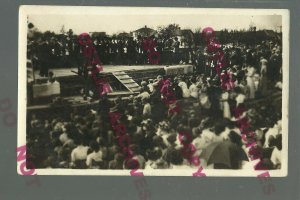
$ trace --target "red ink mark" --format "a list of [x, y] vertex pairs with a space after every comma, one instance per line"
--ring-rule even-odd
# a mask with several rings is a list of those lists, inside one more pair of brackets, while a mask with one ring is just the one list
[[103, 67], [99, 57], [97, 51], [92, 42], [92, 40], [89, 34], [87, 33], [83, 33], [78, 36], [78, 42], [81, 46], [81, 49], [83, 54], [85, 58], [85, 67], [92, 66], [91, 75], [92, 78], [96, 87], [99, 96], [102, 96], [107, 93], [111, 93], [112, 91], [110, 86], [107, 82], [107, 81], [101, 78], [98, 78], [98, 74], [102, 71], [103, 71]]
[[207, 27], [203, 29], [202, 33], [202, 37], [204, 41], [208, 43], [208, 41], [209, 43], [211, 39], [215, 37], [215, 33], [213, 29], [214, 28], [208, 27]]
[[[183, 155], [190, 163], [196, 165], [194, 166], [198, 166], [201, 164], [200, 160], [198, 156], [194, 156], [195, 151], [196, 153], [196, 148], [192, 143], [191, 145], [192, 139], [191, 135], [187, 132], [183, 131], [179, 133], [179, 140], [182, 145], [184, 145], [183, 149], [181, 151]], [[200, 167], [197, 172], [196, 172], [191, 175], [196, 176], [206, 176], [205, 173], [200, 173], [203, 169], [201, 166]]]
[[147, 39], [144, 39], [142, 43], [143, 45], [143, 49], [148, 52], [147, 57], [150, 63], [153, 64], [158, 64], [160, 60], [160, 54], [159, 52], [155, 50], [156, 45], [157, 47], [156, 41], [154, 41], [154, 40], [150, 38], [145, 38]]
[[269, 177], [271, 177], [268, 171], [262, 173], [258, 175], [257, 176], [257, 177], [261, 184], [263, 184], [263, 190], [264, 194], [268, 195], [272, 193], [273, 192], [275, 192], [275, 188], [273, 184], [268, 182], [271, 182], [271, 178]]
[[[250, 126], [250, 122], [246, 115], [243, 119], [238, 119], [245, 112], [245, 108], [239, 105], [237, 107], [233, 109], [234, 116], [235, 116], [238, 120], [237, 123], [242, 134], [242, 140], [246, 143], [246, 147], [250, 148], [248, 152], [249, 157], [252, 161], [255, 160], [259, 159], [259, 162], [257, 163], [253, 166], [254, 170], [268, 170], [268, 169], [263, 163], [261, 159], [262, 155], [262, 153], [260, 149], [259, 150], [255, 139], [255, 134], [254, 132], [249, 130]], [[263, 192], [268, 195], [275, 191], [275, 186], [271, 183], [263, 186]], [[269, 172], [265, 172], [257, 176], [259, 181], [261, 182], [261, 177], [270, 177]]]
[[130, 171], [130, 175], [133, 176], [143, 176], [145, 175], [141, 172], [137, 172], [137, 169], [133, 169]]
[[[28, 162], [26, 160], [26, 146], [22, 146], [17, 149], [17, 152], [21, 152], [17, 155], [17, 162], [20, 162], [24, 160], [25, 161], [21, 163], [19, 169], [22, 175], [33, 175], [34, 171], [35, 173], [35, 168], [33, 164], [34, 163]], [[31, 168], [32, 169], [27, 169], [27, 165], [28, 167], [30, 164]]]
[[157, 51], [151, 51], [147, 56], [149, 60], [152, 64], [158, 64], [160, 60], [160, 53]]
[[206, 177], [206, 174], [205, 173], [201, 173], [203, 169], [203, 167], [200, 167], [194, 174], [193, 172], [193, 176], [200, 177]]
[[222, 74], [220, 70], [227, 66], [227, 62], [225, 59], [224, 53], [221, 47], [221, 45], [219, 41], [215, 38], [215, 33], [212, 27], [207, 27], [205, 28], [204, 28], [201, 34], [203, 41], [206, 43], [207, 51], [214, 54], [210, 59], [212, 60], [208, 63], [215, 63], [214, 68], [216, 71], [217, 75], [221, 76], [220, 77], [221, 83], [221, 88], [224, 90], [231, 90], [235, 87], [234, 82], [232, 78], [232, 74], [226, 71]]
[[132, 176], [143, 176], [145, 175], [141, 172], [137, 172], [139, 165], [138, 161], [134, 159], [130, 159], [134, 156], [130, 148], [129, 147], [131, 143], [130, 138], [126, 133], [126, 126], [119, 121], [121, 117], [121, 114], [118, 112], [110, 112], [109, 115], [111, 125], [113, 128], [114, 132], [116, 135], [118, 139], [118, 143], [124, 154], [127, 155], [124, 159], [128, 168], [132, 168], [133, 165], [135, 169], [131, 169], [130, 174]]
[[26, 160], [26, 145], [24, 145], [22, 146], [17, 148], [17, 162], [24, 160]]

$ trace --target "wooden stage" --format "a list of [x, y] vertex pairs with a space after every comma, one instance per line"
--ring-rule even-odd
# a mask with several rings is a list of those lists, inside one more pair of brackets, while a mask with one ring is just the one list
[[[126, 89], [121, 89], [113, 88], [113, 93], [109, 93], [109, 98], [112, 100], [119, 96], [123, 98], [127, 96], [136, 94], [140, 87], [138, 83], [142, 80], [155, 77], [159, 74], [165, 73], [165, 67], [176, 68], [182, 69], [187, 67], [192, 68], [192, 65], [169, 65], [171, 66], [163, 65], [135, 65], [131, 66], [125, 65], [108, 65], [103, 67], [104, 69], [101, 74], [110, 76], [110, 82], [114, 78], [118, 79], [120, 74], [127, 77], [126, 81], [131, 83], [123, 83], [121, 79], [117, 81]], [[79, 93], [66, 95], [65, 91], [78, 91], [84, 87], [82, 78], [78, 76], [75, 72], [79, 70], [76, 68], [55, 68], [48, 70], [54, 73], [54, 77], [60, 82], [61, 93], [61, 97], [69, 102], [73, 106], [83, 106], [94, 105], [98, 103], [98, 101], [91, 102], [83, 100], [83, 98]], [[47, 109], [51, 108], [50, 103], [32, 103], [26, 108], [29, 110], [34, 110]], [[39, 70], [35, 70], [34, 73], [38, 84], [46, 81], [47, 77], [41, 77], [39, 74]], [[130, 88], [130, 84], [134, 84], [134, 86]]]
[[[126, 72], [130, 72], [132, 73], [136, 71], [143, 71], [165, 69], [163, 68], [167, 65], [134, 65], [130, 66], [126, 65], [107, 65], [103, 67], [104, 69], [102, 73], [105, 74], [111, 74], [115, 72], [123, 71]], [[78, 75], [71, 71], [76, 71], [77, 73], [78, 69], [76, 68], [57, 68], [53, 69], [49, 69], [49, 71], [51, 71], [54, 73], [55, 77], [64, 77], [76, 75], [76, 76]], [[37, 79], [41, 79], [40, 75], [39, 74], [39, 70], [35, 70], [35, 78]], [[183, 67], [187, 65], [179, 65]], [[180, 66], [178, 65], [171, 65], [174, 66]]]

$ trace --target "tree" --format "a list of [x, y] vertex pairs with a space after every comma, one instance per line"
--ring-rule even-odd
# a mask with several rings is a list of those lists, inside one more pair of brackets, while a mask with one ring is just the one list
[[202, 42], [202, 32], [201, 28], [197, 28], [196, 30], [195, 28], [194, 41], [196, 46], [199, 46]]
[[73, 30], [71, 29], [69, 29], [67, 33], [68, 36], [71, 37], [73, 36]]
[[166, 39], [171, 37], [177, 34], [178, 32], [179, 30], [180, 32], [180, 26], [177, 24], [170, 24], [167, 26], [159, 26], [158, 29], [159, 34]]
[[66, 33], [65, 28], [65, 26], [63, 24], [62, 27], [60, 31], [61, 34], [65, 34]]

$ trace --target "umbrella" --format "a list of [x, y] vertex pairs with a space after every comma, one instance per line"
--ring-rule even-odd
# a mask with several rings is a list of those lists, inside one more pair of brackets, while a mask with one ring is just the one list
[[206, 160], [208, 165], [213, 163], [216, 164], [221, 164], [225, 165], [231, 169], [239, 168], [238, 167], [238, 161], [245, 160], [245, 161], [249, 161], [247, 156], [243, 149], [236, 144], [231, 142], [232, 141], [225, 141], [221, 142], [218, 142], [210, 144], [206, 149], [204, 149], [200, 156]]

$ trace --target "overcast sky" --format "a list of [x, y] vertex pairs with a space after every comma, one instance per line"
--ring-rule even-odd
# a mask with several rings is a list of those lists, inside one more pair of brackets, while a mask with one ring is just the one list
[[198, 28], [212, 27], [214, 30], [218, 30], [226, 28], [229, 29], [248, 29], [250, 24], [254, 25], [259, 29], [279, 30], [279, 28], [282, 24], [281, 15], [257, 15], [253, 16], [247, 15], [240, 16], [232, 15], [227, 16], [215, 15], [149, 15], [126, 15], [121, 14], [112, 16], [104, 15], [97, 16], [95, 15], [28, 15], [28, 21], [33, 23], [40, 31], [45, 31], [49, 30], [58, 33], [63, 25], [65, 26], [65, 30], [73, 29], [74, 33], [79, 34], [85, 32], [105, 32], [108, 34], [112, 34], [125, 31], [126, 32], [130, 32], [145, 26], [155, 29], [159, 26], [163, 25], [164, 26], [173, 23], [179, 24], [182, 29], [188, 28], [194, 30]]

